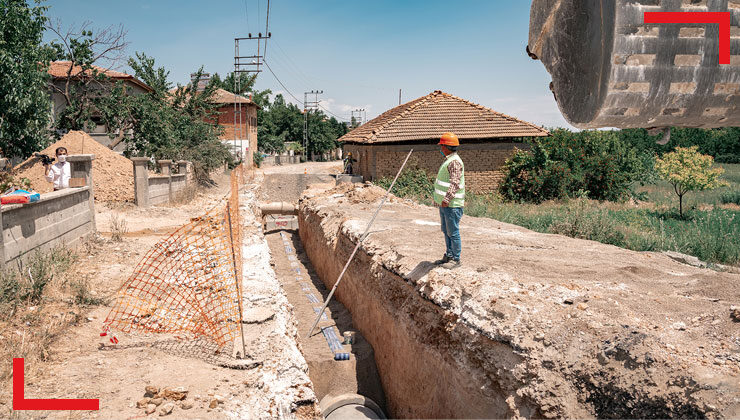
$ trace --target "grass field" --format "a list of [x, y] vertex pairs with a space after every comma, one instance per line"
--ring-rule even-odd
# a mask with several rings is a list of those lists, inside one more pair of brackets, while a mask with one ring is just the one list
[[[685, 214], [683, 218], [678, 217], [678, 200], [671, 185], [664, 182], [637, 188], [638, 192], [644, 193], [646, 201], [618, 203], [576, 199], [548, 202], [541, 204], [521, 204], [501, 201], [496, 195], [467, 195], [465, 214], [477, 217], [487, 217], [521, 226], [540, 232], [561, 234], [573, 237], [598, 241], [637, 251], [676, 251], [695, 256], [707, 262], [735, 265], [740, 265], [740, 205], [723, 203], [722, 197], [740, 196], [740, 164], [723, 164], [726, 171], [722, 178], [730, 185], [713, 191], [687, 193], [685, 197]], [[395, 192], [401, 196], [411, 198], [428, 205], [432, 204], [427, 187], [416, 177], [412, 179], [398, 179], [402, 187]], [[380, 180], [379, 184], [387, 186], [389, 182]]]

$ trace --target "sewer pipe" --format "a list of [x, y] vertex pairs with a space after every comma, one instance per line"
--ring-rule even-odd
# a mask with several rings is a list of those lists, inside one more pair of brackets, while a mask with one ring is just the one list
[[264, 203], [260, 205], [260, 209], [263, 216], [268, 215], [298, 215], [298, 207], [290, 203], [284, 202], [274, 202], [270, 203]]
[[352, 419], [386, 419], [382, 409], [371, 399], [358, 394], [345, 394], [337, 396], [327, 396], [322, 399], [319, 405], [319, 408], [324, 419], [329, 420]]

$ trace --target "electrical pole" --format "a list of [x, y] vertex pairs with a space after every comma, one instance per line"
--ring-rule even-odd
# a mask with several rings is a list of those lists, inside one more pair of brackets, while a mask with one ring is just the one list
[[[270, 1], [268, 0], [267, 5], [267, 13], [265, 35], [258, 31], [258, 36], [253, 36], [250, 32], [247, 37], [240, 37], [234, 38], [235, 45], [234, 64], [234, 118], [233, 122], [234, 130], [234, 143], [232, 149], [236, 149], [238, 140], [240, 158], [243, 162], [246, 154], [243, 145], [245, 137], [243, 130], [246, 130], [246, 139], [248, 143], [248, 148], [252, 135], [251, 130], [249, 130], [249, 116], [243, 118], [242, 103], [244, 99], [241, 90], [241, 79], [240, 77], [242, 73], [250, 74], [254, 73], [257, 74], [261, 72], [261, 67], [265, 57], [267, 48], [267, 40], [271, 38], [271, 34], [268, 30], [269, 24], [269, 9]], [[252, 41], [257, 40], [257, 54], [244, 56], [240, 54], [240, 43], [243, 41]], [[261, 54], [261, 44], [264, 39], [264, 50]], [[257, 150], [252, 150], [253, 154]]]
[[[304, 92], [304, 136], [303, 143], [304, 153], [306, 157], [306, 161], [310, 160], [309, 159], [309, 147], [308, 124], [308, 115], [311, 110], [317, 111], [319, 107], [319, 102], [318, 95], [323, 94], [323, 90], [319, 91], [317, 90], [313, 90], [309, 92]], [[308, 95], [314, 95], [314, 100], [309, 102]]]
[[399, 89], [399, 105], [401, 105], [401, 97], [402, 89]]
[[353, 117], [354, 119], [354, 115], [356, 112], [358, 116], [358, 120], [357, 126], [364, 124], [364, 120], [366, 119], [362, 117], [364, 112], [366, 117], [366, 110], [364, 109], [356, 109], [351, 111], [351, 122]]

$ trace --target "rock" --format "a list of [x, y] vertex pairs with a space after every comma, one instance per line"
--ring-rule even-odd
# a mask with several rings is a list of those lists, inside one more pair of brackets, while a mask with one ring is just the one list
[[672, 328], [681, 331], [685, 331], [686, 329], [686, 324], [683, 322], [677, 322], [671, 325]]
[[184, 410], [188, 410], [192, 408], [193, 408], [194, 404], [192, 402], [188, 401], [183, 401], [181, 404], [181, 408]]
[[250, 324], [263, 323], [274, 318], [275, 312], [267, 308], [262, 307], [258, 307], [248, 311], [244, 314], [243, 323]]
[[170, 402], [168, 402], [160, 407], [159, 411], [159, 415], [161, 416], [165, 416], [171, 414], [174, 409], [175, 405], [174, 403]]
[[164, 400], [160, 397], [156, 398], [151, 399], [150, 403], [156, 405], [154, 406], [158, 406], [162, 404]]
[[214, 400], [215, 400], [220, 404], [224, 403], [225, 401], [224, 397], [218, 394], [217, 394], [213, 396]]
[[157, 407], [156, 405], [152, 404], [148, 404], [146, 407], [145, 412], [146, 414], [150, 414], [154, 413]]
[[178, 387], [173, 389], [171, 388], [166, 388], [163, 392], [163, 396], [165, 399], [178, 401], [186, 398], [188, 392], [186, 388], [182, 387]]
[[581, 310], [586, 310], [589, 306], [587, 304], [583, 303], [579, 303], [577, 306], [578, 309]]
[[740, 307], [735, 306], [731, 306], [730, 309], [730, 314], [732, 319], [737, 322], [740, 322]]
[[157, 395], [159, 391], [159, 388], [154, 386], [146, 386], [145, 389], [145, 397], [153, 397]]
[[217, 407], [219, 403], [216, 399], [213, 399], [209, 404], [209, 408], [211, 408], [212, 409]]
[[568, 298], [563, 301], [564, 304], [571, 305], [574, 303], [573, 299]]
[[150, 404], [151, 398], [150, 398], [147, 397], [140, 400], [136, 403], [136, 407], [139, 408], [143, 408], [147, 407], [148, 404]]
[[545, 336], [546, 335], [542, 332], [536, 333], [535, 340], [540, 341], [544, 340]]

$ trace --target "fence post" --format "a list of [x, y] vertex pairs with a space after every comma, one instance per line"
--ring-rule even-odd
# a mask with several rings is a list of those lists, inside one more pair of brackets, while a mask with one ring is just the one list
[[186, 175], [185, 179], [186, 183], [186, 185], [190, 185], [189, 162], [184, 160], [180, 160], [176, 162], [177, 166], [178, 174], [182, 174]]
[[161, 173], [164, 176], [168, 176], [168, 202], [172, 202], [174, 199], [172, 184], [172, 174], [171, 172], [172, 160], [158, 160], [157, 163], [159, 164]]
[[0, 270], [3, 270], [5, 267], [5, 259], [4, 238], [4, 227], [2, 215], [2, 206], [0, 206]]
[[148, 170], [147, 165], [150, 159], [146, 157], [132, 157], [134, 175], [135, 197], [135, 204], [140, 207], [147, 207], [150, 205], [149, 198], [149, 187]]
[[84, 180], [84, 185], [89, 187], [89, 195], [88, 200], [91, 217], [93, 232], [96, 231], [94, 199], [94, 189], [92, 167], [92, 162], [95, 156], [91, 154], [83, 154], [81, 155], [71, 155], [67, 157], [67, 161], [70, 162], [71, 170], [71, 178], [75, 178]]

